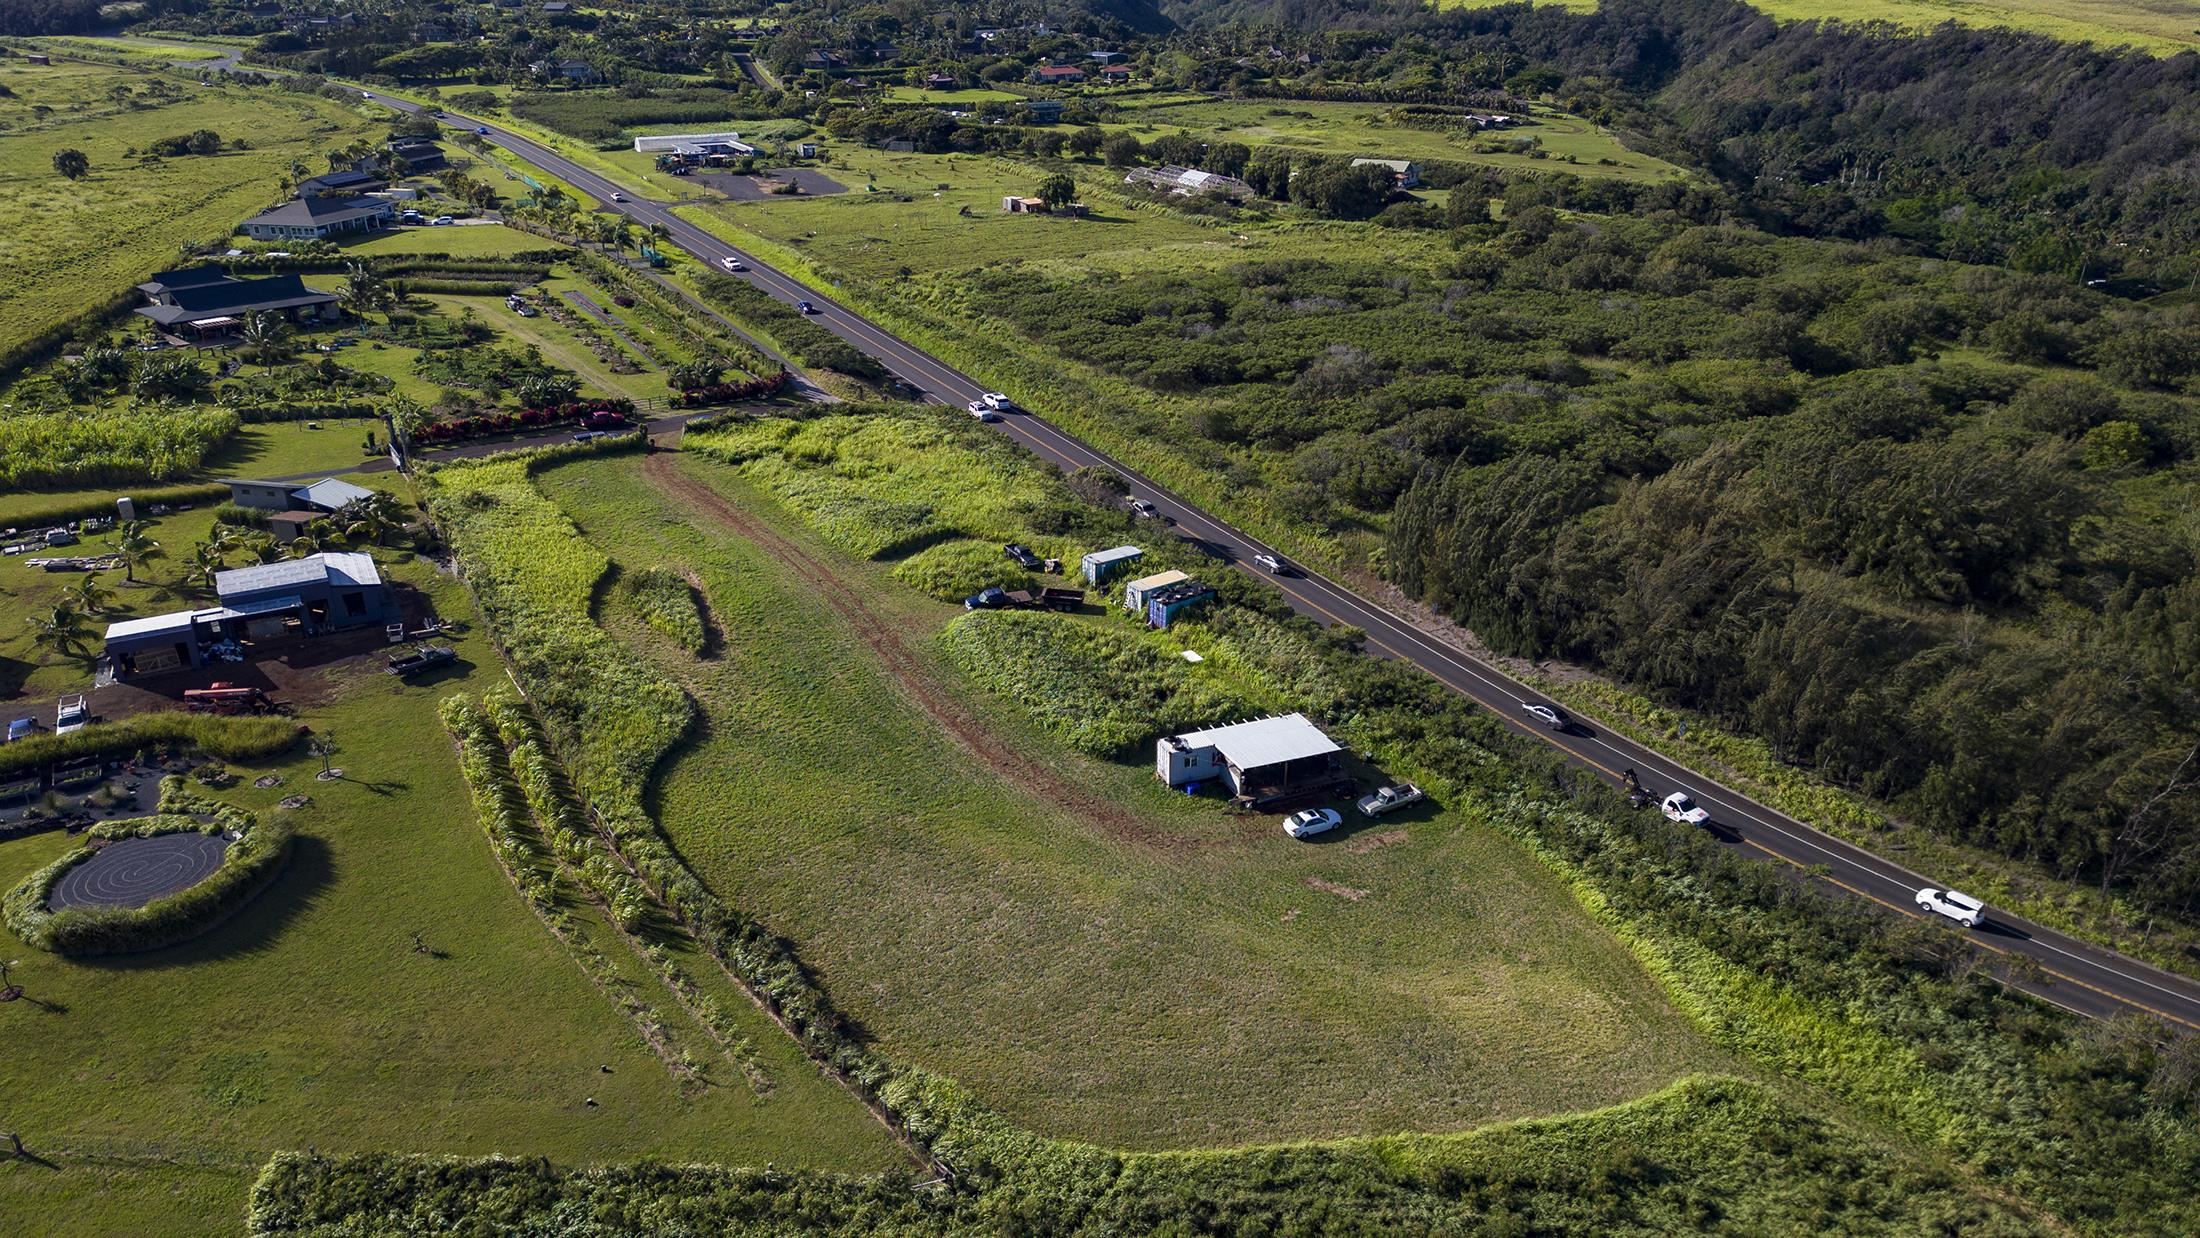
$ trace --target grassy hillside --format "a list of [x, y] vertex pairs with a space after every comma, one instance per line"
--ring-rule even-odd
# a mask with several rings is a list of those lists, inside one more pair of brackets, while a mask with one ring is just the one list
[[[1848, 22], [1882, 22], [1917, 31], [1949, 22], [1980, 28], [2007, 27], [2105, 46], [2131, 45], [2164, 54], [2200, 48], [2200, 4], [2192, 0], [1750, 0], [1755, 7], [1783, 20], [1838, 20]], [[1435, 0], [1440, 8], [1488, 7], [1497, 0]], [[1559, 0], [1566, 7], [1588, 12], [1596, 7], [1595, 0]]]
[[[176, 79], [66, 62], [36, 67], [15, 56], [0, 60], [0, 81], [13, 95], [0, 98], [0, 217], [10, 221], [0, 232], [0, 352], [175, 263], [179, 246], [222, 239], [241, 220], [278, 200], [285, 171], [295, 159], [316, 173], [327, 168], [324, 152], [372, 131], [366, 117], [326, 99], [264, 89], [202, 87]], [[160, 138], [203, 129], [250, 143], [250, 149], [140, 163], [126, 153]], [[81, 149], [90, 159], [91, 174], [80, 182], [66, 182], [52, 167], [53, 154], [65, 148]]]

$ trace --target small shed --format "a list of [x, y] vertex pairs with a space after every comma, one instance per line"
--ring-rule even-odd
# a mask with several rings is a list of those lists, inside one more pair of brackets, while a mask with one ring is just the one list
[[1189, 579], [1148, 591], [1145, 596], [1146, 618], [1150, 626], [1159, 629], [1168, 629], [1177, 617], [1217, 596], [1215, 589], [1194, 579]]
[[1123, 545], [1082, 555], [1081, 564], [1084, 578], [1088, 584], [1095, 585], [1101, 584], [1130, 569], [1142, 556], [1142, 550], [1135, 546]]
[[1294, 713], [1160, 738], [1156, 744], [1156, 775], [1171, 787], [1221, 778], [1238, 795], [1263, 795], [1334, 782], [1341, 775], [1341, 748], [1302, 714]]
[[1180, 570], [1171, 570], [1129, 581], [1124, 587], [1123, 604], [1126, 610], [1141, 614], [1145, 613], [1147, 596], [1153, 591], [1188, 580], [1188, 574]]
[[202, 659], [197, 632], [197, 612], [188, 610], [121, 621], [109, 625], [103, 647], [117, 679], [134, 679], [200, 666]]

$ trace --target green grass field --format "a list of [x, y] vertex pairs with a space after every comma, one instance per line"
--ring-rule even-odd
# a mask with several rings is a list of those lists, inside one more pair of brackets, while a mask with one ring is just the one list
[[[1271, 818], [1235, 819], [1161, 789], [1142, 765], [1081, 759], [960, 686], [929, 636], [958, 612], [826, 548], [723, 466], [686, 458], [646, 466], [634, 457], [563, 464], [538, 482], [623, 567], [675, 565], [695, 572], [727, 647], [715, 661], [657, 652], [710, 715], [700, 741], [679, 756], [658, 797], [659, 818], [690, 864], [724, 894], [788, 935], [890, 1057], [946, 1072], [1020, 1125], [1114, 1145], [1176, 1147], [1413, 1129], [1443, 1130], [1637, 1096], [1719, 1055], [1697, 1040], [1630, 956], [1583, 915], [1546, 871], [1484, 824], [1443, 814], [1402, 820], [1361, 845], [1304, 848], [1283, 839]], [[821, 580], [650, 488], [636, 470], [668, 467], [727, 496], [837, 575]], [[880, 656], [819, 594], [856, 590], [884, 626], [906, 634], [909, 663]], [[984, 722], [1008, 774], [991, 772], [920, 703], [931, 693]]]
[[344, 245], [345, 257], [430, 254], [462, 258], [492, 258], [556, 248], [556, 243], [548, 239], [497, 224], [475, 224], [462, 226], [394, 228]]
[[1384, 107], [1371, 104], [1256, 100], [1203, 102], [1151, 108], [1135, 122], [1102, 125], [1108, 130], [1130, 132], [1144, 140], [1183, 130], [1208, 142], [1237, 141], [1253, 147], [1276, 146], [1327, 154], [1463, 162], [1511, 169], [1550, 172], [1563, 171], [1586, 177], [1609, 176], [1633, 181], [1683, 177], [1683, 170], [1655, 157], [1630, 151], [1590, 121], [1545, 109], [1535, 109], [1535, 122], [1482, 140], [1538, 138], [1548, 158], [1478, 150], [1475, 137], [1383, 123]]
[[888, 102], [922, 104], [943, 104], [947, 105], [1013, 101], [1025, 97], [1009, 92], [991, 88], [971, 87], [949, 90], [939, 90], [908, 86], [892, 86], [885, 91], [884, 97]]
[[[746, 1001], [723, 1001], [753, 1045], [770, 1090], [761, 1096], [728, 1069], [702, 1090], [682, 1090], [605, 993], [592, 986], [503, 879], [471, 809], [433, 705], [447, 692], [503, 683], [495, 655], [478, 632], [456, 641], [468, 670], [434, 684], [402, 685], [376, 671], [379, 658], [328, 667], [323, 696], [300, 711], [302, 720], [337, 739], [344, 781], [315, 781], [319, 761], [302, 752], [253, 768], [229, 797], [258, 809], [299, 790], [311, 794], [299, 850], [284, 875], [241, 914], [197, 941], [148, 954], [71, 963], [0, 937], [28, 994], [9, 1045], [10, 1126], [55, 1167], [0, 1165], [0, 1211], [53, 1233], [236, 1233], [249, 1179], [271, 1148], [388, 1148], [538, 1155], [579, 1163], [650, 1156], [862, 1170], [890, 1168], [899, 1156], [885, 1132]], [[0, 881], [10, 884], [74, 842], [55, 832], [0, 843]], [[469, 617], [464, 590], [418, 561], [389, 569], [428, 594], [445, 617]], [[631, 958], [621, 969], [633, 991], [663, 1010], [673, 1005]], [[248, 779], [270, 771], [286, 778], [283, 788], [255, 790]], [[161, 524], [160, 535], [182, 542], [188, 517]], [[449, 957], [416, 954], [413, 932]]]
[[[1751, 0], [1753, 6], [1784, 21], [1835, 20], [1850, 22], [1885, 22], [1913, 30], [1924, 30], [1949, 22], [1980, 28], [2009, 27], [2102, 46], [2132, 45], [2162, 54], [2200, 49], [2200, 0]], [[1437, 7], [1485, 7], [1499, 0], [1436, 0]], [[1582, 11], [1594, 10], [1596, 0], [1540, 0]]]
[[[0, 60], [0, 82], [15, 94], [0, 101], [0, 216], [12, 221], [0, 234], [0, 351], [175, 262], [179, 243], [215, 241], [279, 195], [283, 173], [293, 159], [325, 168], [324, 152], [370, 131], [366, 118], [329, 100], [283, 93], [181, 85], [173, 101], [158, 101], [142, 94], [149, 78], [117, 68], [69, 63], [33, 67], [18, 57]], [[253, 149], [139, 165], [123, 153], [159, 137], [203, 128], [251, 141]], [[50, 164], [56, 150], [79, 148], [89, 157], [93, 172], [82, 182], [63, 181]], [[129, 103], [108, 97], [120, 87], [138, 92]]]

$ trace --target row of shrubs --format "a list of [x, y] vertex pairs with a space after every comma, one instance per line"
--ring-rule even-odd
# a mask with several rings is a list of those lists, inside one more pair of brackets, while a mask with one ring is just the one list
[[706, 645], [707, 632], [698, 600], [691, 585], [679, 572], [663, 566], [654, 566], [628, 576], [621, 583], [621, 592], [627, 601], [650, 627], [660, 632], [689, 654], [700, 654]]
[[[70, 851], [20, 882], [0, 903], [8, 928], [26, 943], [60, 954], [83, 956], [138, 952], [161, 948], [200, 935], [234, 914], [276, 878], [288, 858], [296, 830], [286, 814], [261, 822], [243, 809], [202, 800], [183, 791], [181, 777], [171, 776], [163, 781], [160, 815], [91, 827], [90, 837], [109, 841], [190, 832], [209, 834], [239, 831], [216, 871], [197, 884], [139, 907], [73, 907], [54, 912], [46, 904], [53, 888], [67, 872], [98, 855], [98, 849], [88, 845]], [[195, 814], [211, 813], [213, 820], [202, 823]]]
[[715, 355], [726, 359], [733, 367], [759, 377], [784, 368], [741, 337], [700, 316], [688, 305], [648, 276], [594, 254], [577, 249], [567, 259], [570, 268], [615, 298], [632, 298], [626, 305], [640, 310], [678, 336], [694, 358]]
[[0, 747], [0, 780], [28, 771], [95, 758], [104, 760], [166, 751], [190, 751], [230, 762], [262, 759], [290, 750], [304, 730], [297, 722], [278, 716], [237, 717], [167, 711], [132, 716], [65, 734], [45, 733]]
[[671, 402], [675, 407], [689, 408], [740, 402], [776, 396], [791, 382], [792, 374], [782, 368], [757, 378], [736, 382], [722, 382], [705, 387], [682, 390], [673, 395]]
[[630, 425], [631, 401], [617, 400], [588, 403], [574, 403], [427, 422], [414, 429], [411, 436], [415, 445], [446, 443], [534, 428], [568, 425], [597, 430], [619, 429]]

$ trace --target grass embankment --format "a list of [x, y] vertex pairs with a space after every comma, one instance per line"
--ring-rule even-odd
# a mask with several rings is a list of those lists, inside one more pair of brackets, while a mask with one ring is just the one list
[[[1982, 29], [2006, 27], [2104, 47], [2135, 46], [2163, 56], [2200, 48], [2200, 3], [2187, 0], [2007, 0], [1750, 0], [1752, 6], [1783, 21], [1832, 21], [1888, 24], [1909, 32], [1925, 32], [1946, 23]], [[1438, 8], [1492, 7], [1504, 0], [1434, 0]], [[1584, 12], [1596, 9], [1596, 0], [1537, 0]]]
[[[691, 490], [645, 497], [633, 458], [560, 465], [537, 482], [616, 561], [638, 566], [677, 562], [693, 570], [728, 641], [717, 661], [666, 663], [710, 720], [673, 768], [659, 796], [662, 827], [711, 886], [792, 938], [891, 1058], [944, 1071], [1014, 1120], [1045, 1131], [1129, 1146], [1177, 1146], [1413, 1128], [1444, 1129], [1639, 1094], [1693, 1064], [1709, 1063], [1624, 953], [1589, 925], [1531, 860], [1490, 831], [1442, 817], [1401, 821], [1377, 844], [1302, 849], [1282, 838], [1271, 818], [1233, 819], [1159, 788], [1142, 762], [1093, 762], [969, 699], [930, 638], [957, 610], [894, 585], [887, 565], [852, 563], [776, 515], [723, 467], [683, 461], [682, 485], [725, 488], [743, 507]], [[695, 515], [697, 501], [751, 520], [792, 562]], [[918, 469], [956, 453], [937, 441], [874, 447]], [[868, 617], [852, 618], [830, 599], [861, 598]], [[1421, 1046], [1410, 1064], [1391, 1051], [1401, 1041]]]
[[[211, 87], [104, 66], [68, 62], [38, 67], [14, 57], [0, 59], [0, 84], [13, 93], [0, 107], [0, 216], [10, 220], [0, 243], [0, 354], [175, 262], [178, 243], [210, 242], [225, 237], [238, 222], [279, 199], [284, 173], [293, 160], [325, 169], [325, 151], [374, 132], [363, 116], [330, 100], [267, 88]], [[160, 137], [202, 129], [250, 142], [251, 149], [141, 163], [124, 154]], [[71, 183], [56, 174], [51, 157], [62, 148], [82, 149], [92, 165], [88, 178]], [[162, 96], [149, 93], [157, 85], [173, 88]]]
[[[618, 1009], [568, 959], [498, 872], [433, 709], [438, 695], [481, 679], [496, 657], [479, 633], [456, 639], [460, 668], [428, 684], [403, 684], [380, 672], [377, 655], [323, 669], [325, 698], [306, 702], [299, 719], [338, 741], [343, 780], [316, 781], [321, 762], [297, 747], [273, 757], [229, 762], [244, 781], [217, 797], [265, 814], [287, 795], [310, 794], [287, 870], [253, 902], [204, 937], [150, 954], [77, 962], [48, 957], [0, 935], [29, 998], [9, 1008], [28, 1019], [10, 1050], [11, 1127], [59, 1170], [18, 1162], [0, 1165], [0, 1214], [37, 1217], [46, 1232], [236, 1232], [249, 1179], [272, 1148], [411, 1149], [540, 1155], [575, 1164], [650, 1156], [873, 1170], [897, 1162], [889, 1139], [752, 1010], [739, 1011], [775, 1087], [761, 1100], [737, 1078], [696, 1092], [672, 1076]], [[12, 884], [74, 845], [58, 831], [0, 842], [0, 883]], [[447, 619], [471, 616], [464, 590], [422, 562], [386, 564], [384, 571], [426, 595]], [[253, 787], [263, 773], [283, 777], [281, 787]]]

